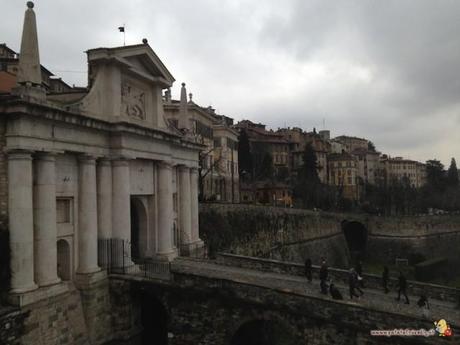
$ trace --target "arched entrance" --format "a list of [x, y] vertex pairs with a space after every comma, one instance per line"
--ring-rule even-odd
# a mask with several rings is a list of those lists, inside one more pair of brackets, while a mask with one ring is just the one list
[[368, 234], [366, 227], [361, 223], [357, 221], [342, 221], [342, 230], [344, 234], [352, 259], [363, 259], [366, 249]]
[[168, 345], [168, 328], [169, 316], [167, 310], [163, 305], [153, 294], [146, 291], [141, 296], [141, 321], [143, 329], [142, 336], [142, 345], [149, 345], [154, 344], [161, 345]]
[[258, 320], [254, 320], [247, 322], [240, 326], [231, 339], [230, 345], [294, 345], [295, 342], [289, 329], [281, 323], [276, 321], [260, 319]]
[[145, 256], [147, 248], [147, 214], [146, 207], [143, 200], [138, 197], [132, 197], [131, 200], [131, 255], [132, 259], [137, 259]]
[[70, 247], [67, 241], [63, 239], [57, 240], [57, 270], [58, 276], [61, 280], [65, 281], [71, 279], [71, 264]]

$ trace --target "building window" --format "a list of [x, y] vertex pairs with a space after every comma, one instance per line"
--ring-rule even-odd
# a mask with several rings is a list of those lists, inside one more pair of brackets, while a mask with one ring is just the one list
[[72, 223], [72, 199], [70, 198], [58, 198], [56, 201], [56, 217], [57, 223]]

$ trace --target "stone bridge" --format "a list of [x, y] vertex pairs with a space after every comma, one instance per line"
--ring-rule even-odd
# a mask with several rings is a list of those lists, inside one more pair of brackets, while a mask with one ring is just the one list
[[[365, 295], [359, 300], [349, 301], [347, 290], [340, 279], [335, 281], [344, 296], [344, 300], [338, 301], [319, 293], [319, 281], [308, 284], [296, 269], [296, 264], [284, 263], [285, 269], [276, 268], [276, 262], [267, 263], [260, 259], [223, 255], [216, 261], [208, 261], [188, 259], [176, 259], [171, 265], [171, 276], [169, 280], [154, 280], [132, 275], [116, 275], [112, 277], [111, 294], [124, 294], [121, 299], [131, 298], [132, 312], [139, 315], [128, 319], [139, 319], [146, 340], [165, 339], [169, 336], [169, 344], [181, 345], [190, 344], [236, 345], [257, 344], [439, 344], [439, 337], [378, 338], [370, 336], [370, 330], [403, 328], [422, 329], [432, 329], [434, 320], [443, 318], [448, 321], [456, 334], [460, 331], [460, 312], [456, 307], [458, 290], [428, 285], [427, 290], [437, 297], [430, 299], [431, 314], [429, 319], [423, 319], [421, 310], [416, 305], [417, 296], [411, 295], [412, 305], [406, 305], [395, 301], [395, 290], [387, 295], [374, 288], [365, 288]], [[418, 287], [414, 287], [412, 282], [410, 292], [417, 291]]]
[[[125, 344], [216, 345], [357, 344], [458, 344], [460, 331], [460, 311], [458, 307], [458, 290], [446, 287], [409, 282], [410, 305], [395, 302], [395, 285], [391, 284], [392, 291], [387, 295], [382, 292], [376, 277], [365, 275], [366, 287], [364, 296], [358, 300], [348, 299], [345, 270], [330, 269], [331, 278], [344, 296], [344, 300], [335, 300], [319, 293], [318, 267], [314, 267], [314, 280], [310, 285], [302, 275], [302, 266], [298, 264], [221, 253], [216, 260], [179, 258], [170, 263], [154, 263], [130, 266], [119, 273], [112, 271], [96, 280], [74, 285], [70, 281], [66, 290], [17, 310], [0, 311], [0, 344], [27, 345], [69, 344], [81, 345], [96, 344]], [[456, 337], [444, 340], [437, 336], [423, 337], [371, 337], [370, 330], [417, 329], [433, 330], [433, 320], [447, 319]], [[429, 296], [431, 309], [429, 318], [424, 318], [416, 302], [421, 291]]]

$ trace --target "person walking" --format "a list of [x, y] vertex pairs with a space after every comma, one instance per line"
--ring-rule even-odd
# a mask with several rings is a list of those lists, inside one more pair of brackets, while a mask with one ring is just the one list
[[409, 298], [408, 298], [406, 290], [407, 290], [407, 282], [406, 278], [402, 272], [401, 270], [399, 275], [398, 282], [398, 296], [395, 300], [400, 301], [401, 294], [405, 297], [406, 301], [405, 304], [410, 304]]
[[337, 289], [333, 283], [331, 283], [329, 289], [330, 293], [332, 298], [336, 300], [343, 300], [343, 297], [339, 290]]
[[305, 261], [305, 276], [308, 282], [311, 283], [312, 281], [312, 263], [310, 258], [307, 258]]
[[357, 281], [356, 276], [356, 272], [354, 268], [351, 268], [349, 272], [348, 282], [349, 286], [349, 291], [350, 299], [354, 299], [352, 298], [355, 297], [359, 298], [360, 296], [355, 291]]
[[326, 294], [327, 296], [328, 292], [327, 284], [328, 276], [328, 267], [325, 259], [323, 259], [320, 270], [319, 275], [320, 281], [320, 285], [321, 293]]
[[389, 274], [389, 270], [387, 266], [386, 265], [383, 267], [382, 280], [382, 285], [384, 289], [386, 295], [389, 291], [388, 286]]
[[362, 261], [360, 260], [359, 260], [356, 266], [356, 272], [358, 281], [357, 288], [361, 287], [364, 288], [363, 271], [362, 265]]
[[430, 317], [430, 309], [428, 300], [426, 296], [427, 295], [422, 294], [420, 298], [417, 303], [417, 304], [422, 310], [422, 314], [425, 319], [429, 319]]

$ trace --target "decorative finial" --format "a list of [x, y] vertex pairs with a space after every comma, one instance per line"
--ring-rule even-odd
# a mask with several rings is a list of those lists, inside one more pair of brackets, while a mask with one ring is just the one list
[[149, 41], [145, 38], [143, 38], [142, 41], [143, 44], [147, 44], [148, 42]]
[[193, 102], [192, 101], [193, 94], [191, 93], [189, 93], [189, 102]]
[[181, 84], [183, 88], [184, 87], [185, 87], [186, 84], [184, 82]]
[[34, 3], [32, 1], [28, 1], [27, 3], [27, 7], [30, 9], [33, 9], [34, 7]]

